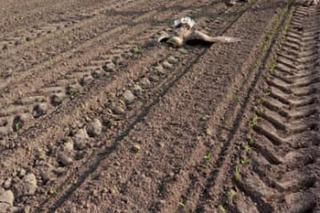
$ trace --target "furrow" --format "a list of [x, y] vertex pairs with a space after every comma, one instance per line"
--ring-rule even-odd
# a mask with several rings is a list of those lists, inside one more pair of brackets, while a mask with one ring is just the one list
[[[49, 115], [45, 116], [39, 120], [39, 124], [43, 126], [43, 133], [38, 134], [35, 139], [34, 131], [40, 127], [38, 125], [18, 135], [18, 139], [22, 137], [36, 140], [32, 143], [17, 143], [18, 140], [12, 141], [12, 147], [16, 147], [14, 151], [7, 150], [3, 151], [3, 164], [9, 163], [12, 167], [10, 173], [21, 167], [29, 168], [34, 167], [34, 172], [41, 182], [42, 186], [39, 190], [39, 197], [34, 200], [27, 199], [20, 195], [16, 200], [16, 205], [19, 206], [27, 203], [33, 203], [34, 207], [44, 205], [48, 208], [54, 201], [56, 192], [62, 189], [68, 189], [63, 187], [64, 183], [72, 183], [71, 179], [76, 178], [75, 171], [81, 168], [88, 159], [95, 159], [97, 156], [97, 151], [109, 146], [109, 141], [119, 137], [131, 128], [134, 122], [139, 121], [147, 109], [158, 102], [158, 96], [160, 95], [187, 71], [182, 66], [191, 66], [201, 54], [203, 48], [196, 48], [195, 51], [187, 50], [175, 51], [171, 48], [154, 45], [149, 46], [149, 41], [131, 52], [131, 57], [123, 64], [115, 68], [123, 70], [122, 74], [110, 71], [108, 67], [104, 67], [105, 71], [109, 74], [110, 80], [106, 81], [102, 79], [98, 79], [88, 91], [81, 97], [76, 97], [70, 103], [60, 103], [55, 115]], [[81, 148], [74, 152], [71, 156], [75, 163], [69, 168], [60, 161], [61, 153], [64, 149], [60, 148], [60, 143], [66, 139], [75, 140], [83, 142], [92, 148], [85, 152]], [[222, 15], [225, 7], [224, 4], [217, 4], [213, 12], [205, 7], [189, 12], [182, 7], [179, 15], [185, 15], [192, 14], [198, 17], [200, 27], [206, 23], [214, 22], [216, 16]], [[98, 118], [103, 123], [103, 129], [108, 130], [98, 143], [93, 146], [88, 145], [95, 140], [89, 132], [87, 123], [100, 114]], [[51, 182], [42, 176], [42, 171], [49, 169], [47, 165], [52, 165], [58, 168], [52, 171], [55, 181]], [[87, 65], [89, 67], [105, 65], [114, 60], [108, 60], [108, 57], [102, 56], [98, 59]], [[11, 157], [19, 155], [27, 154], [28, 162], [13, 162]], [[123, 92], [128, 90], [132, 91], [137, 100], [132, 103], [124, 98], [127, 96]], [[41, 95], [40, 98], [29, 98], [23, 100], [26, 104], [41, 100]], [[53, 91], [59, 94], [66, 91], [58, 87], [53, 87], [48, 91]], [[146, 31], [144, 41], [159, 30]], [[87, 131], [90, 137], [83, 141], [78, 136]], [[215, 16], [207, 18], [196, 14], [210, 14], [211, 12]], [[170, 72], [175, 66], [179, 73]], [[47, 143], [43, 143], [45, 137], [51, 138]], [[47, 129], [46, 125], [51, 127], [50, 131]], [[118, 129], [126, 129], [123, 133]], [[45, 200], [52, 196], [50, 201]], [[59, 124], [64, 123], [65, 128]], [[94, 92], [96, 97], [91, 97]], [[59, 100], [56, 96], [53, 100]], [[39, 153], [43, 156], [39, 159]], [[78, 105], [84, 100], [85, 103]], [[29, 152], [30, 148], [35, 151]], [[120, 54], [117, 50], [115, 54]], [[143, 61], [139, 62], [142, 57]], [[95, 93], [99, 90], [99, 94]], [[70, 115], [66, 116], [71, 111]], [[188, 4], [191, 2], [184, 2]]]
[[[229, 210], [235, 209], [239, 212], [245, 212], [248, 205], [252, 206], [252, 212], [317, 212], [319, 208], [318, 182], [320, 177], [317, 168], [317, 158], [319, 154], [318, 141], [318, 119], [317, 105], [319, 94], [313, 88], [312, 82], [317, 82], [317, 74], [313, 67], [318, 63], [316, 59], [319, 55], [319, 51], [315, 47], [319, 41], [319, 36], [312, 37], [319, 33], [319, 7], [309, 7], [297, 6], [294, 11], [282, 44], [294, 43], [298, 47], [295, 51], [296, 57], [288, 59], [297, 67], [286, 68], [290, 75], [279, 72], [276, 77], [272, 70], [265, 73], [266, 78], [261, 80], [260, 84], [264, 85], [264, 91], [274, 90], [264, 95], [260, 89], [256, 94], [268, 98], [256, 103], [256, 113], [248, 112], [251, 116], [251, 121], [243, 122], [238, 138], [249, 138], [246, 143], [242, 143], [243, 148], [241, 152], [235, 156], [236, 163], [232, 164], [229, 174], [233, 176], [225, 188], [227, 192], [218, 198], [219, 202]], [[283, 53], [280, 51], [287, 51], [280, 46], [279, 52], [273, 56], [276, 63], [284, 64]], [[301, 33], [297, 34], [290, 31], [294, 28], [298, 28]], [[303, 97], [299, 91], [300, 87], [304, 87]], [[271, 76], [278, 81], [269, 80]], [[289, 37], [286, 35], [294, 35], [294, 39]], [[252, 130], [252, 120], [255, 124]], [[299, 21], [295, 18], [298, 13]], [[230, 199], [230, 192], [233, 198]], [[275, 69], [277, 66], [272, 65]]]

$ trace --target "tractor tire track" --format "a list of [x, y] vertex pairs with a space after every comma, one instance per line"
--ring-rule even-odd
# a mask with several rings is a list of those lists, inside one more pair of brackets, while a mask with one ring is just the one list
[[[1, 105], [2, 109], [0, 115], [2, 123], [2, 127], [0, 132], [3, 138], [21, 130], [23, 126], [26, 128], [30, 127], [29, 122], [33, 120], [33, 118], [38, 118], [48, 113], [54, 109], [63, 102], [66, 97], [73, 97], [82, 90], [88, 86], [89, 82], [95, 79], [105, 75], [103, 71], [104, 66], [113, 65], [115, 70], [115, 64], [123, 64], [124, 59], [132, 56], [135, 50], [135, 48], [139, 50], [145, 39], [147, 40], [151, 37], [156, 35], [160, 31], [165, 28], [158, 24], [155, 25], [151, 23], [149, 25], [145, 24], [138, 24], [139, 29], [145, 28], [145, 30], [141, 32], [136, 31], [135, 34], [129, 34], [129, 38], [125, 35], [124, 42], [116, 45], [108, 51], [85, 63], [85, 67], [72, 69], [68, 71], [65, 75], [59, 76], [63, 73], [53, 72], [52, 77], [48, 79], [43, 79], [44, 83], [38, 80], [30, 86], [35, 87], [28, 93], [28, 88], [24, 88], [24, 95], [14, 90], [17, 93], [18, 97], [10, 96], [7, 99], [9, 103], [3, 100]], [[167, 24], [166, 17], [170, 16], [169, 10], [168, 12], [162, 14], [161, 19], [164, 24]], [[130, 40], [131, 35], [139, 38], [126, 43], [126, 40]], [[17, 122], [21, 124], [19, 128], [15, 127]], [[194, 8], [197, 10], [201, 9], [200, 5], [199, 8]], [[155, 15], [152, 13], [147, 16]], [[105, 51], [103, 47], [101, 49]]]
[[[146, 11], [156, 7], [156, 5], [161, 5], [161, 1], [146, 4], [141, 1], [135, 1], [133, 4], [132, 0], [128, 0], [124, 1], [110, 1], [104, 4], [100, 3], [98, 7], [96, 4], [94, 8], [83, 8], [79, 11], [74, 9], [72, 13], [69, 12], [65, 15], [61, 10], [58, 14], [62, 14], [57, 17], [57, 13], [55, 12], [56, 17], [52, 18], [54, 20], [49, 20], [33, 23], [33, 26], [27, 28], [23, 24], [24, 28], [13, 27], [14, 31], [9, 33], [3, 33], [0, 42], [0, 49], [2, 49], [2, 58], [5, 59], [8, 54], [14, 55], [15, 53], [20, 52], [24, 48], [32, 46], [39, 45], [38, 43], [44, 43], [55, 37], [72, 32], [77, 31], [81, 28], [88, 28], [94, 24], [94, 22], [101, 21], [101, 19], [112, 18], [113, 16], [115, 20], [110, 20], [111, 23], [126, 15], [138, 15]], [[82, 8], [83, 4], [81, 4]]]
[[[232, 212], [257, 212], [316, 212], [319, 208], [318, 185], [319, 175], [316, 160], [319, 153], [318, 142], [319, 138], [318, 127], [318, 110], [316, 106], [319, 97], [314, 86], [318, 81], [315, 75], [319, 62], [317, 55], [319, 56], [317, 40], [319, 42], [319, 7], [304, 7], [298, 5], [294, 11], [283, 41], [281, 43], [273, 61], [269, 61], [269, 67], [266, 71], [256, 87], [255, 92], [256, 105], [251, 106], [254, 112], [246, 112], [250, 120], [245, 119], [241, 123], [241, 130], [234, 139], [243, 150], [228, 158], [229, 165], [226, 164], [224, 176], [233, 178], [221, 180], [225, 184], [219, 187], [222, 195], [215, 197], [215, 204], [211, 199], [207, 201], [204, 208], [212, 208], [213, 204], [217, 210], [222, 208]], [[210, 188], [209, 193], [217, 192], [218, 188]]]
[[[21, 4], [12, 2], [13, 1], [8, 2], [12, 7], [9, 9], [5, 9], [5, 5], [2, 7], [4, 11], [0, 14], [4, 16], [1, 20], [0, 25], [0, 32], [3, 34], [0, 36], [5, 36], [14, 32], [15, 31], [26, 30], [32, 28], [34, 25], [36, 30], [38, 26], [47, 23], [51, 23], [68, 19], [72, 21], [77, 20], [72, 17], [94, 11], [98, 11], [106, 6], [107, 3], [112, 8], [113, 4], [117, 5], [116, 9], [120, 7], [124, 4], [132, 2], [130, 1], [123, 1], [119, 2], [111, 0], [105, 1], [98, 0], [90, 1], [83, 1], [82, 0], [80, 4], [79, 1], [71, 0], [67, 1], [63, 0], [64, 1], [57, 1], [49, 3], [45, 1], [32, 3], [31, 1], [25, 1]], [[19, 44], [23, 42], [23, 40], [19, 40]], [[28, 4], [22, 4], [26, 2]], [[30, 28], [26, 28], [27, 25]], [[30, 22], [32, 24], [30, 27]]]
[[[160, 12], [156, 12], [161, 6], [157, 0], [157, 2], [151, 2], [143, 6], [136, 3], [130, 7], [136, 6], [141, 9], [148, 8], [145, 12], [134, 13], [119, 13], [106, 19], [107, 14], [93, 15], [91, 19], [83, 21], [73, 27], [71, 27], [65, 31], [61, 31], [57, 34], [53, 34], [30, 43], [29, 45], [10, 51], [2, 56], [1, 69], [0, 89], [5, 92], [3, 96], [9, 96], [17, 93], [19, 88], [15, 87], [28, 77], [34, 79], [34, 77], [41, 77], [41, 74], [54, 67], [59, 67], [63, 68], [70, 63], [66, 61], [71, 57], [75, 57], [85, 51], [89, 51], [99, 45], [105, 45], [105, 41], [109, 43], [112, 36], [120, 36], [124, 30], [135, 32], [132, 28], [139, 24], [144, 16], [144, 19]], [[166, 3], [162, 0], [162, 6]], [[175, 3], [173, 2], [167, 5], [169, 6]], [[152, 4], [154, 8], [149, 8]], [[16, 88], [15, 92], [12, 88]]]
[[[0, 17], [9, 17], [0, 21], [0, 62], [0, 212], [251, 212], [320, 212], [319, 113], [319, 76], [320, 8], [291, 0], [256, 0], [227, 7], [223, 1], [200, 0], [154, 1], [113, 0], [71, 1], [59, 0], [49, 4], [46, 0], [33, 0], [16, 5], [20, 0], [2, 3]], [[241, 38], [240, 43], [191, 46], [176, 49], [156, 41], [162, 31], [170, 31], [171, 20], [185, 16], [193, 17], [197, 23], [196, 27], [213, 35], [228, 35]], [[25, 27], [32, 22], [35, 26]]]
[[[66, 113], [67, 114], [72, 110], [72, 115], [69, 116], [69, 118], [65, 118], [65, 114], [60, 117], [60, 120], [56, 118], [52, 120], [52, 116], [48, 116], [44, 118], [44, 119], [48, 120], [47, 125], [50, 125], [46, 127], [44, 120], [40, 120], [39, 124], [41, 125], [41, 129], [45, 130], [45, 135], [47, 136], [43, 136], [39, 135], [39, 131], [38, 131], [39, 127], [38, 125], [27, 131], [26, 134], [23, 133], [18, 136], [18, 139], [22, 137], [28, 140], [34, 140], [29, 137], [35, 138], [33, 137], [36, 136], [34, 131], [36, 131], [37, 132], [37, 136], [36, 140], [31, 143], [27, 143], [23, 144], [25, 143], [21, 141], [19, 143], [23, 148], [24, 149], [19, 151], [19, 147], [16, 142], [14, 142], [12, 147], [10, 148], [14, 148], [14, 155], [10, 154], [10, 150], [2, 152], [3, 156], [7, 156], [8, 157], [3, 157], [2, 160], [3, 165], [6, 165], [8, 162], [11, 166], [11, 171], [17, 171], [15, 170], [19, 168], [19, 165], [13, 165], [15, 164], [13, 159], [8, 156], [15, 156], [15, 159], [19, 153], [22, 155], [28, 154], [28, 160], [23, 163], [26, 167], [24, 168], [30, 168], [30, 166], [37, 166], [38, 161], [36, 159], [40, 156], [37, 155], [37, 150], [42, 149], [43, 146], [47, 151], [47, 148], [51, 146], [55, 146], [52, 142], [46, 143], [38, 143], [46, 140], [45, 137], [51, 138], [49, 139], [53, 141], [56, 137], [58, 142], [59, 141], [57, 137], [61, 137], [61, 133], [68, 135], [68, 131], [66, 132], [64, 128], [60, 125], [58, 124], [64, 123], [66, 127], [67, 126], [71, 123], [71, 124], [76, 122], [73, 121], [79, 122], [83, 122], [83, 120], [79, 121], [80, 115], [75, 108], [70, 105], [69, 106], [67, 111], [66, 109], [61, 110], [61, 109], [57, 110], [58, 114], [62, 113], [62, 114]], [[146, 55], [150, 55], [146, 58], [144, 58], [144, 62], [141, 64], [134, 65], [138, 68], [135, 68], [131, 66], [134, 70], [138, 70], [136, 74], [130, 73], [129, 71], [129, 75], [128, 75], [124, 73], [120, 75], [119, 72], [116, 76], [117, 76], [118, 80], [113, 82], [110, 86], [107, 86], [107, 87], [111, 87], [106, 91], [110, 90], [111, 91], [116, 89], [125, 83], [126, 79], [130, 76], [133, 76], [139, 74], [144, 75], [146, 75], [139, 71], [140, 69], [141, 69], [149, 63], [155, 63], [150, 61], [157, 59], [153, 57], [158, 56], [153, 52], [154, 56], [149, 52], [153, 49], [146, 51]], [[102, 100], [107, 98], [109, 94], [105, 94], [105, 92], [100, 92], [100, 96], [99, 94], [95, 94], [96, 97], [91, 98], [90, 95], [91, 97], [90, 92], [86, 95], [87, 97], [83, 97], [83, 101], [84, 99], [86, 103], [81, 105], [80, 108], [77, 106], [79, 109], [83, 107], [85, 107], [86, 111], [87, 111], [91, 108], [93, 111], [95, 107], [97, 111], [98, 110], [100, 106], [94, 106], [94, 108], [92, 108], [88, 105], [96, 105], [96, 100], [98, 99]], [[163, 66], [167, 69], [171, 66], [170, 63], [176, 63], [175, 60], [177, 59], [167, 56], [162, 60], [168, 59], [165, 61], [163, 61]], [[203, 9], [200, 8], [195, 11], [195, 17], [197, 17], [197, 14], [202, 14], [199, 16], [199, 20], [204, 19], [204, 21], [200, 21], [202, 22], [206, 22], [204, 18], [200, 17], [205, 15], [204, 11], [202, 11], [207, 9], [204, 6]], [[97, 84], [99, 81], [100, 83], [100, 88], [106, 87], [108, 84], [109, 81], [104, 81], [98, 80]], [[146, 41], [150, 34], [149, 35], [147, 34], [151, 32], [146, 31], [146, 38], [142, 37], [142, 41]], [[223, 10], [224, 8], [223, 4], [221, 4], [215, 12], [218, 12], [219, 10]], [[96, 87], [94, 87], [90, 89], [92, 92], [97, 91], [102, 91]], [[82, 101], [76, 98], [73, 102], [74, 104], [81, 103]], [[17, 205], [19, 205], [25, 202], [25, 200], [17, 200]], [[85, 118], [88, 119], [93, 116], [92, 114], [93, 112], [88, 112], [88, 116]], [[164, 50], [160, 50], [157, 54], [161, 55], [165, 53]], [[181, 15], [185, 14], [186, 15], [190, 12], [184, 11], [186, 12], [181, 12]], [[155, 91], [149, 95], [154, 95], [154, 92], [157, 92], [157, 87], [153, 86], [155, 87]], [[130, 60], [132, 61], [127, 65], [129, 68], [131, 63], [132, 64], [133, 64], [134, 60]], [[162, 71], [160, 70], [158, 74], [164, 75], [163, 70]], [[28, 153], [29, 151], [27, 150], [32, 150], [34, 149], [34, 153]], [[58, 156], [51, 156], [50, 161], [55, 158]], [[105, 59], [103, 60], [107, 60], [100, 64], [104, 64], [110, 60]], [[169, 75], [169, 79], [173, 77], [175, 75]], [[40, 176], [40, 173], [37, 173], [35, 169], [34, 171], [35, 173]], [[49, 127], [50, 126], [51, 126], [50, 132], [47, 131]], [[160, 91], [162, 87], [160, 83], [159, 87]], [[51, 121], [56, 119], [57, 123]], [[11, 173], [12, 174], [11, 172], [7, 173], [7, 172], [3, 171], [4, 173], [3, 174], [8, 173], [7, 174]], [[155, 81], [157, 80], [153, 78], [151, 81]], [[141, 55], [145, 54], [143, 50]], [[134, 111], [132, 115], [136, 116]], [[56, 127], [52, 128], [54, 125], [58, 125]], [[53, 138], [52, 133], [56, 135]], [[30, 157], [30, 154], [33, 154], [33, 157]], [[33, 165], [33, 159], [34, 160], [35, 165]], [[92, 66], [89, 63], [88, 67]], [[10, 141], [5, 143], [7, 144], [11, 142]], [[152, 76], [147, 77], [151, 79]], [[86, 100], [88, 96], [90, 99]], [[46, 192], [40, 191], [42, 193], [41, 194]], [[139, 109], [139, 105], [137, 106], [138, 108], [136, 109]], [[61, 118], [65, 120], [63, 122]], [[153, 32], [151, 35], [155, 32], [153, 30]], [[166, 55], [170, 53], [166, 53], [165, 55]], [[152, 75], [152, 73], [147, 74]], [[115, 88], [111, 90], [112, 87]], [[31, 148], [32, 145], [34, 148]], [[59, 128], [59, 131], [55, 131], [58, 130]], [[7, 176], [8, 178], [8, 175], [4, 175]], [[209, 21], [211, 20], [206, 20]], [[158, 31], [157, 29], [156, 32]], [[83, 114], [83, 109], [82, 112]], [[76, 117], [73, 116], [75, 115]]]
[[[161, 148], [164, 150], [158, 150], [163, 146], [159, 143], [163, 140], [151, 123], [146, 118], [142, 125], [138, 123], [132, 132], [127, 136], [123, 136], [124, 139], [117, 152], [112, 151], [111, 157], [108, 150], [114, 150], [113, 146], [110, 148], [90, 166], [93, 170], [85, 172], [91, 174], [89, 179], [81, 186], [82, 190], [77, 190], [80, 192], [75, 194], [72, 199], [68, 201], [62, 211], [76, 211], [79, 204], [76, 200], [88, 200], [88, 207], [90, 210], [99, 211], [108, 209], [108, 211], [124, 211], [144, 209], [155, 210], [152, 203], [157, 203], [157, 192], [151, 191], [150, 187], [155, 191], [154, 184], [161, 186], [161, 180], [179, 179], [179, 176], [175, 177], [175, 171], [169, 172], [163, 169], [156, 162], [165, 164], [170, 162], [170, 159], [176, 159], [174, 154], [175, 152], [169, 144], [167, 148]], [[174, 149], [177, 149], [182, 159], [184, 159], [183, 148], [181, 148], [174, 132], [174, 128], [169, 125], [159, 129], [166, 129], [166, 140], [174, 142]], [[146, 152], [141, 154], [142, 156], [135, 154], [132, 150], [133, 144], [141, 144], [141, 150], [146, 150]], [[189, 151], [185, 150], [188, 154], [199, 151], [202, 152], [202, 148], [184, 144], [183, 146], [187, 146]], [[136, 162], [140, 164], [138, 168], [134, 169], [132, 175], [127, 172], [128, 168], [132, 169]], [[166, 153], [165, 158], [166, 162], [161, 161], [158, 151], [162, 154]], [[187, 122], [183, 128], [191, 130], [193, 125]], [[156, 142], [156, 144], [145, 142], [145, 138], [149, 138]], [[102, 185], [98, 179], [105, 177], [111, 180], [104, 180]], [[164, 122], [169, 124], [172, 118], [170, 115]], [[192, 133], [196, 138], [198, 129], [193, 129]], [[176, 133], [184, 142], [184, 137], [180, 133]], [[94, 171], [103, 159], [103, 162], [99, 167], [98, 171]], [[179, 131], [179, 123], [176, 124], [172, 123]], [[136, 133], [141, 131], [145, 132], [142, 136]], [[100, 205], [99, 199], [103, 199], [104, 203]], [[172, 112], [171, 113], [180, 118], [179, 114]], [[160, 202], [160, 207], [162, 203], [166, 207], [166, 202]], [[151, 128], [149, 133], [144, 130]], [[147, 200], [154, 201], [146, 204]], [[195, 82], [203, 82], [200, 79]], [[161, 110], [168, 112], [161, 107]], [[178, 111], [182, 105], [178, 106]], [[107, 153], [107, 157], [102, 156]], [[151, 178], [153, 183], [150, 185]], [[179, 203], [176, 203], [176, 209]], [[169, 132], [170, 128], [173, 133]], [[172, 210], [169, 205], [168, 209]]]

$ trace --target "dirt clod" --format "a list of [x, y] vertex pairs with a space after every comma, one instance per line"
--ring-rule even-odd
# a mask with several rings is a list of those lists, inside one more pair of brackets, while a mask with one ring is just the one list
[[142, 86], [140, 86], [137, 84], [136, 84], [133, 89], [133, 93], [137, 96], [141, 95], [143, 91], [144, 90], [140, 87]]
[[6, 180], [5, 181], [3, 184], [3, 188], [5, 189], [9, 189], [11, 187], [12, 183], [12, 178], [11, 177]]
[[69, 141], [65, 142], [63, 146], [63, 150], [67, 153], [72, 153], [74, 150], [74, 144], [72, 140], [67, 140]]
[[147, 78], [142, 78], [140, 82], [143, 87], [149, 87], [151, 84], [150, 80]]
[[100, 135], [102, 131], [102, 126], [103, 128], [101, 121], [99, 119], [95, 119], [91, 122], [90, 122], [86, 129], [89, 136], [92, 137], [96, 137]]
[[18, 195], [18, 197], [23, 196], [29, 196], [34, 195], [36, 191], [38, 186], [37, 185], [37, 181], [36, 176], [32, 173], [30, 173], [26, 175], [15, 185], [15, 189]]
[[80, 140], [84, 140], [88, 139], [89, 136], [88, 135], [86, 129], [82, 129], [84, 128], [80, 129], [79, 129], [75, 135], [74, 137], [76, 141], [77, 140], [79, 139]]
[[289, 212], [320, 212], [319, 131], [319, 23], [320, 13], [319, 0], [256, 0], [246, 4], [244, 0], [173, 0], [89, 0], [73, 1], [27, 0], [2, 0], [0, 11], [0, 123], [0, 212], [169, 212], [247, 212], [254, 213]]
[[116, 70], [116, 65], [112, 62], [110, 62], [106, 64], [102, 67], [104, 71], [109, 72], [115, 72]]
[[141, 149], [140, 145], [138, 144], [134, 144], [132, 147], [132, 151], [136, 153], [138, 153]]
[[21, 178], [25, 176], [26, 174], [26, 170], [22, 168], [21, 168], [18, 173], [18, 176]]
[[183, 48], [179, 48], [179, 51], [184, 54], [188, 54], [189, 52], [187, 49]]
[[70, 157], [66, 154], [62, 152], [61, 151], [58, 155], [58, 159], [59, 163], [60, 163], [64, 166], [68, 166], [68, 165], [72, 164], [73, 161], [71, 157]]
[[11, 190], [7, 190], [5, 191], [0, 189], [0, 206], [2, 203], [7, 204], [10, 206], [13, 206], [14, 199], [14, 195], [12, 191]]
[[41, 116], [46, 114], [48, 110], [48, 105], [45, 103], [40, 103], [42, 104], [38, 104], [34, 107], [33, 111], [33, 115], [36, 119], [37, 118]]
[[130, 104], [134, 102], [135, 98], [134, 94], [129, 90], [126, 90], [123, 95], [124, 99], [127, 104]]
[[173, 56], [171, 56], [167, 59], [170, 64], [175, 64], [179, 63], [179, 60]]
[[119, 104], [117, 104], [113, 103], [111, 106], [112, 111], [116, 114], [118, 115], [122, 115], [125, 114], [125, 109], [123, 105]]
[[51, 99], [51, 104], [55, 106], [56, 106], [60, 105], [63, 101], [64, 99], [64, 95], [59, 93], [60, 94], [56, 94], [52, 95], [50, 99]]
[[173, 67], [173, 65], [167, 61], [164, 61], [163, 63], [163, 67], [167, 69], [172, 69]]

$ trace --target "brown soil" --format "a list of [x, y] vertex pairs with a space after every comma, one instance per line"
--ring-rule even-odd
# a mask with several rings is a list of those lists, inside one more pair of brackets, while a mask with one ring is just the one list
[[[283, 0], [254, 0], [228, 7], [222, 1], [202, 0], [197, 1], [187, 0], [124, 0], [92, 1], [58, 0], [0, 1], [0, 165], [0, 212], [235, 212], [320, 212], [319, 113], [319, 73], [320, 7]], [[197, 45], [174, 48], [157, 42], [158, 36], [164, 31], [170, 30], [173, 19], [188, 16], [195, 19], [198, 27], [212, 35], [224, 35], [240, 38], [242, 42], [207, 46]], [[8, 193], [13, 192], [13, 204]]]

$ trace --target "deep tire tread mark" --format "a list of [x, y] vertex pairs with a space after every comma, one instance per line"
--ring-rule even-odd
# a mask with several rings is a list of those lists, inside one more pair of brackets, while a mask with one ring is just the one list
[[[246, 167], [243, 167], [241, 180], [233, 180], [238, 188], [256, 204], [258, 212], [307, 212], [311, 211], [316, 207], [315, 196], [309, 191], [317, 181], [311, 171], [307, 176], [303, 168], [313, 164], [315, 159], [313, 143], [305, 144], [304, 148], [295, 148], [293, 144], [299, 139], [298, 135], [318, 133], [318, 109], [317, 105], [318, 101], [317, 90], [314, 89], [314, 85], [319, 83], [318, 73], [313, 70], [318, 62], [319, 50], [315, 47], [319, 41], [319, 35], [320, 30], [317, 21], [319, 17], [319, 8], [306, 8], [298, 6], [295, 12], [286, 38], [280, 51], [277, 55], [276, 65], [274, 71], [269, 73], [269, 77], [265, 78], [265, 83], [268, 93], [267, 97], [263, 98], [259, 107], [255, 112], [258, 122], [253, 128], [252, 136], [255, 140], [252, 151], [252, 164]], [[317, 137], [311, 136], [311, 142], [318, 139]], [[295, 28], [302, 29], [301, 32], [296, 32]], [[236, 205], [240, 211], [245, 211], [245, 209], [241, 209]], [[306, 23], [311, 23], [307, 27]], [[303, 197], [307, 197], [304, 199], [299, 199]]]

